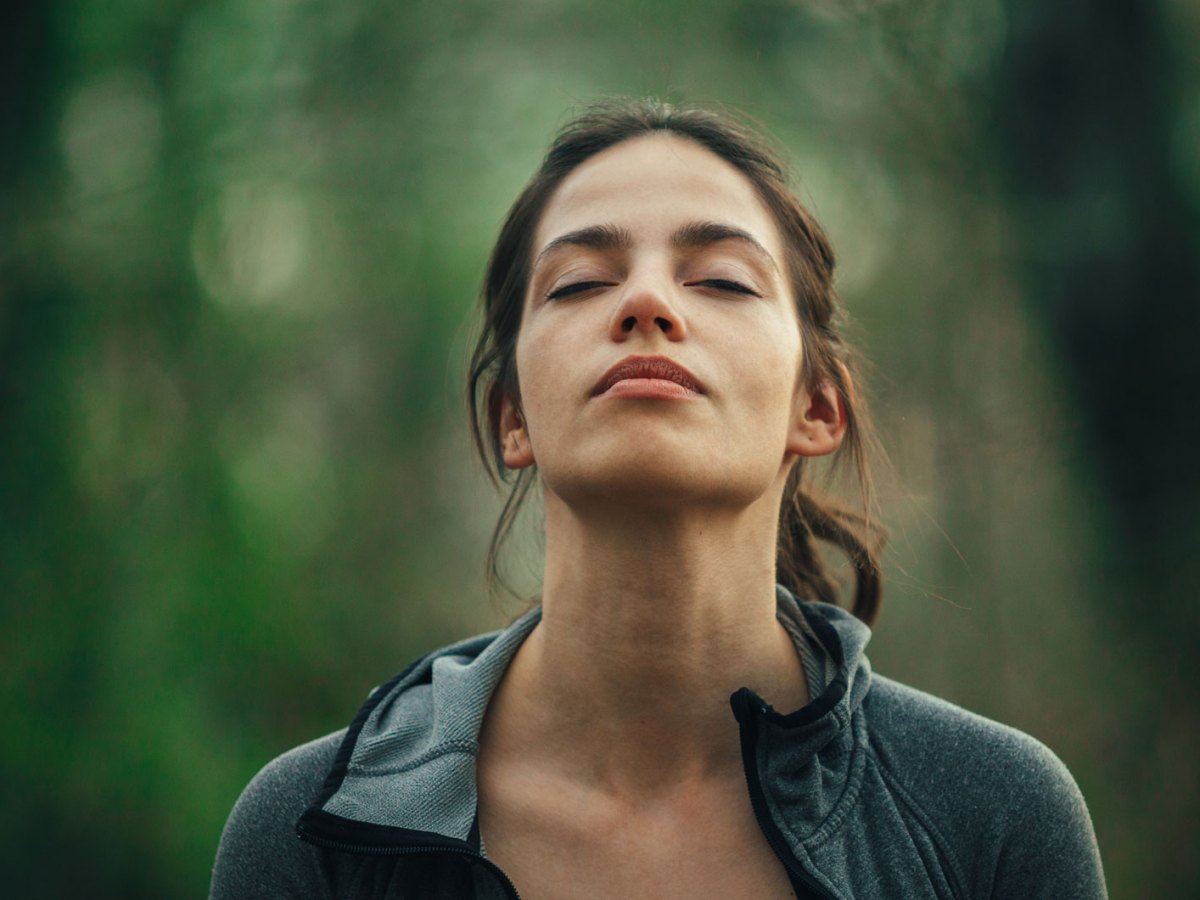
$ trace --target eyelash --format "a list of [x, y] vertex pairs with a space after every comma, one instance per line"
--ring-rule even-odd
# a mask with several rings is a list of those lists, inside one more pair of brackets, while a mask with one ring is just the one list
[[742, 283], [727, 279], [706, 279], [698, 282], [691, 282], [686, 286], [699, 285], [705, 285], [713, 287], [717, 289], [739, 294], [750, 296], [760, 296], [757, 292]]
[[604, 287], [611, 286], [610, 283], [595, 281], [583, 281], [575, 283], [568, 284], [554, 290], [547, 294], [547, 299], [558, 299], [576, 294], [599, 287]]
[[[706, 279], [698, 281], [685, 283], [685, 286], [707, 286], [720, 290], [747, 296], [760, 296], [756, 291], [741, 283], [727, 279]], [[556, 289], [547, 294], [547, 299], [552, 300], [564, 298], [596, 288], [613, 286], [609, 283], [596, 281], [583, 281], [566, 285]]]

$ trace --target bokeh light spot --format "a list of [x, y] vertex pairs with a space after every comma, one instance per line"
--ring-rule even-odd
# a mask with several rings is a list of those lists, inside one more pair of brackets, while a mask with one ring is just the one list
[[117, 69], [89, 82], [77, 90], [68, 103], [60, 124], [60, 141], [68, 168], [75, 182], [86, 193], [112, 192], [130, 188], [147, 181], [157, 169], [161, 139], [161, 102], [153, 82], [141, 72]]
[[285, 185], [270, 183], [235, 183], [222, 191], [216, 201], [203, 209], [197, 219], [192, 234], [192, 257], [196, 273], [207, 292], [221, 303], [260, 305], [296, 305], [301, 295], [289, 290], [302, 272], [309, 245], [308, 204], [299, 193]]

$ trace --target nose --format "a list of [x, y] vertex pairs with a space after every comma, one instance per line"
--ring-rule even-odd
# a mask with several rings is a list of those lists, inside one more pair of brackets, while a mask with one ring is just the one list
[[663, 334], [669, 341], [680, 341], [686, 337], [686, 327], [684, 319], [674, 302], [672, 281], [668, 278], [651, 276], [638, 276], [627, 281], [610, 323], [610, 335], [615, 342], [623, 342], [638, 333], [648, 336], [657, 332]]

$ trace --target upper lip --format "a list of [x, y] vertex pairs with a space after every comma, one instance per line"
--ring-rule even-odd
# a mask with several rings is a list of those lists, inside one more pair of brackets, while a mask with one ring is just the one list
[[601, 395], [619, 381], [636, 378], [659, 379], [675, 382], [697, 393], [705, 393], [704, 389], [699, 380], [681, 365], [664, 356], [629, 356], [619, 361], [604, 373], [594, 387], [592, 396]]

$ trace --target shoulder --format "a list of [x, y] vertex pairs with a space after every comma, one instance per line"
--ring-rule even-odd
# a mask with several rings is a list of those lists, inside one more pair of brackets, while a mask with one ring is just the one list
[[214, 898], [285, 897], [320, 896], [315, 887], [320, 882], [318, 852], [297, 837], [294, 828], [296, 821], [319, 792], [345, 734], [342, 730], [294, 748], [271, 761], [249, 783], [234, 806], [223, 831], [214, 867], [210, 896]]
[[231, 823], [241, 816], [271, 813], [302, 812], [312, 801], [321, 787], [347, 731], [343, 729], [296, 747], [275, 758], [256, 774], [243, 792], [230, 818]]
[[962, 860], [976, 866], [976, 878], [988, 881], [992, 895], [1103, 897], [1104, 889], [1095, 837], [1084, 798], [1068, 769], [1053, 751], [1031, 736], [923, 692], [875, 675], [863, 707], [867, 715], [870, 752], [895, 795]]
[[1014, 787], [1013, 776], [1022, 775], [1018, 783], [1041, 787], [1072, 781], [1064, 765], [1051, 750], [1034, 738], [1013, 728], [971, 712], [942, 699], [875, 674], [865, 703], [868, 713], [873, 747], [888, 760], [899, 763], [910, 757], [950, 765], [970, 775], [971, 783], [986, 787], [1002, 782]]
[[[942, 798], [950, 784], [959, 789], [960, 795], [995, 800], [994, 806], [1008, 805], [1000, 801], [1056, 798], [1070, 807], [1082, 806], [1082, 798], [1066, 766], [1047, 746], [1029, 735], [969, 711], [934, 696], [883, 677], [875, 676], [865, 702], [872, 750], [891, 777], [914, 788], [940, 785]], [[1030, 814], [1038, 812], [1045, 802], [1024, 809]]]

